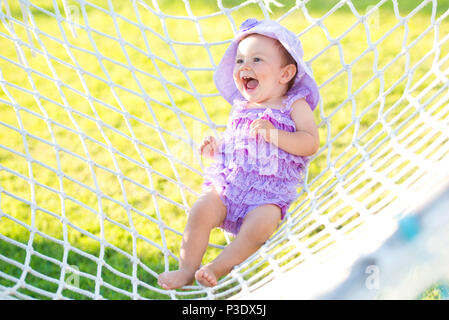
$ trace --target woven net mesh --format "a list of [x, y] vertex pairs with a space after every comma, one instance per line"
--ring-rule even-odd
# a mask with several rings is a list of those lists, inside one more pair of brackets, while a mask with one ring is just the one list
[[[434, 173], [432, 169], [448, 157], [449, 81], [449, 10], [436, 1], [317, 1], [145, 1], [141, 0], [117, 1], [16, 1], [0, 0], [0, 296], [27, 299], [135, 299], [230, 298], [256, 289], [280, 274], [322, 253], [331, 251], [334, 243], [351, 239], [351, 232], [374, 216], [400, 212], [406, 204], [403, 199], [416, 197], [415, 187]], [[218, 95], [212, 80], [214, 70], [240, 24], [250, 16], [260, 19], [273, 19], [295, 32], [303, 44], [306, 62], [311, 66], [320, 89], [321, 99], [315, 113], [321, 136], [321, 148], [311, 159], [303, 184], [282, 225], [262, 248], [220, 280], [216, 287], [187, 286], [182, 290], [162, 290], [156, 283], [159, 273], [176, 268], [180, 243], [189, 209], [200, 193], [203, 170], [208, 162], [197, 154], [197, 145], [205, 134], [221, 136], [231, 107]], [[233, 238], [218, 229], [211, 234], [210, 246], [203, 262], [212, 260]]]

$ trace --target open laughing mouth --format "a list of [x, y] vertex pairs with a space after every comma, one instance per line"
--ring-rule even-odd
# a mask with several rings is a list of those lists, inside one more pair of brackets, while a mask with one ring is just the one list
[[243, 76], [242, 79], [244, 86], [246, 90], [246, 91], [250, 92], [254, 90], [258, 87], [259, 83], [257, 79], [247, 76]]

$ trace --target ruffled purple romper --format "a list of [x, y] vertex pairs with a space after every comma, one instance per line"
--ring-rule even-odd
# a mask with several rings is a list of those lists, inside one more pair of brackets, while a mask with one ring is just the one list
[[252, 138], [249, 134], [249, 126], [252, 121], [260, 118], [269, 120], [277, 129], [292, 132], [296, 131], [295, 122], [290, 118], [291, 106], [283, 109], [261, 108], [247, 108], [243, 105], [237, 107], [229, 119], [227, 127], [219, 144], [214, 163], [205, 169], [203, 188], [203, 192], [215, 187], [227, 209], [227, 215], [220, 228], [237, 235], [245, 215], [256, 207], [266, 204], [275, 204], [281, 208], [281, 216], [283, 220], [288, 208], [295, 198], [299, 187], [303, 179], [303, 174], [309, 158], [291, 154], [277, 147], [271, 143], [267, 143], [261, 135]]

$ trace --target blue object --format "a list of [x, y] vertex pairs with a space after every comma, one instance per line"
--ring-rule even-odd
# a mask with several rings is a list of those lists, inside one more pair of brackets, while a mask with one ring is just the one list
[[420, 230], [420, 226], [419, 221], [416, 216], [409, 216], [405, 217], [399, 221], [399, 232], [401, 235], [406, 241], [410, 241], [416, 237]]
[[445, 300], [449, 300], [449, 285], [445, 284], [437, 286], [439, 291], [440, 291], [441, 299]]

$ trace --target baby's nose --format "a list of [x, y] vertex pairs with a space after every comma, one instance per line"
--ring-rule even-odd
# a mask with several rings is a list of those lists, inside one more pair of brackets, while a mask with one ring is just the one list
[[249, 76], [251, 76], [251, 71], [250, 67], [242, 67], [241, 69], [240, 67], [239, 73], [240, 77]]
[[250, 71], [250, 68], [248, 64], [247, 63], [243, 63], [240, 67], [240, 71], [242, 72], [243, 71]]

